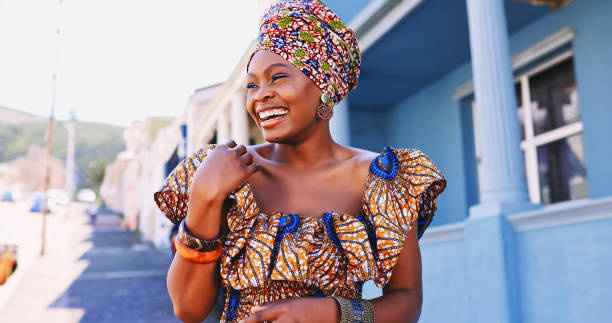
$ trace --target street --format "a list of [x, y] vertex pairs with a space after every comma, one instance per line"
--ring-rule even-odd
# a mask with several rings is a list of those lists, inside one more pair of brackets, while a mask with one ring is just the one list
[[29, 213], [25, 203], [1, 203], [0, 208], [0, 228], [11, 235], [10, 239], [19, 245], [18, 268], [5, 285], [0, 286], [0, 322], [6, 323], [19, 322], [111, 322], [115, 323], [130, 322], [178, 322], [173, 314], [172, 307], [166, 288], [165, 278], [170, 259], [168, 255], [141, 241], [136, 232], [122, 230], [120, 218], [116, 215], [98, 215], [96, 225], [89, 224], [89, 218], [84, 212], [86, 205], [75, 203], [68, 209], [60, 210], [48, 216], [48, 223], [45, 255], [40, 257], [41, 227], [42, 220], [40, 213]]

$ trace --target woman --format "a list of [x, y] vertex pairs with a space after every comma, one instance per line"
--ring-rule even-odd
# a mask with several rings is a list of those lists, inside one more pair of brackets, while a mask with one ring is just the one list
[[[435, 200], [445, 187], [445, 179], [424, 154], [416, 150], [387, 148], [381, 154], [339, 145], [330, 137], [329, 122], [335, 105], [356, 85], [359, 72], [360, 56], [354, 35], [329, 8], [318, 1], [288, 1], [273, 6], [263, 18], [258, 45], [247, 67], [247, 110], [260, 128], [268, 144], [245, 147], [232, 141], [200, 150], [179, 165], [154, 197], [161, 210], [175, 223], [182, 221], [177, 243], [179, 256], [175, 256], [168, 274], [168, 288], [177, 316], [185, 322], [198, 322], [204, 319], [213, 306], [221, 288], [226, 301], [222, 321], [261, 322], [375, 322], [417, 321], [422, 301], [421, 268], [418, 239], [430, 222], [436, 207]], [[370, 302], [361, 300], [361, 285], [368, 279], [383, 287], [384, 295]]]

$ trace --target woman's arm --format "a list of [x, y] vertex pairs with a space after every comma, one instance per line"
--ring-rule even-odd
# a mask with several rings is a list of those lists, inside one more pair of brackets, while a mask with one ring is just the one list
[[[177, 253], [172, 262], [167, 277], [167, 286], [174, 308], [175, 315], [183, 322], [202, 322], [215, 304], [219, 290], [219, 279], [218, 262], [203, 264], [190, 262], [186, 260]], [[208, 200], [200, 199], [190, 203], [185, 225], [191, 233], [203, 239], [214, 239], [219, 235], [221, 214], [223, 209], [223, 202], [216, 199]]]
[[417, 322], [421, 312], [422, 300], [422, 278], [421, 257], [418, 242], [416, 226], [409, 232], [407, 236], [397, 264], [394, 268], [392, 276], [388, 283], [383, 289], [383, 296], [371, 301], [375, 310], [377, 323], [386, 322]]
[[[257, 170], [257, 165], [253, 164], [253, 158], [244, 145], [237, 146], [232, 139], [228, 143], [220, 145], [210, 151], [196, 172], [189, 187], [189, 203], [185, 220], [185, 228], [193, 235], [203, 240], [216, 239], [226, 226], [223, 222], [230, 206], [230, 200], [226, 200], [227, 196]], [[184, 322], [201, 322], [208, 314], [214, 305], [219, 291], [219, 277], [218, 262], [204, 264], [187, 261], [177, 253], [174, 258], [167, 276], [167, 286], [174, 308], [175, 315]]]

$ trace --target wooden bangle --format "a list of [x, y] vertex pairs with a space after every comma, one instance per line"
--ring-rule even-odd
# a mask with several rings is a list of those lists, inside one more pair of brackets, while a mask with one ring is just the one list
[[186, 220], [183, 220], [180, 225], [176, 238], [177, 241], [181, 241], [181, 243], [189, 248], [194, 250], [198, 252], [208, 252], [217, 250], [221, 246], [223, 245], [224, 235], [222, 232], [217, 238], [213, 239], [202, 239], [190, 233], [185, 224]]
[[205, 264], [214, 262], [218, 260], [222, 254], [223, 247], [220, 243], [217, 249], [210, 251], [203, 252], [194, 250], [183, 243], [177, 236], [175, 239], [175, 244], [177, 252], [180, 256], [189, 261], [194, 263]]

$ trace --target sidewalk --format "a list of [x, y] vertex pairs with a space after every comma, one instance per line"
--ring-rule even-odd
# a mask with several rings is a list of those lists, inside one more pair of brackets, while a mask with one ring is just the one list
[[57, 225], [47, 238], [47, 248], [45, 256], [37, 258], [26, 270], [16, 289], [0, 310], [0, 322], [12, 323], [43, 322], [110, 322], [114, 323], [133, 322], [179, 322], [173, 315], [172, 306], [166, 289], [165, 278], [170, 260], [168, 256], [146, 243], [141, 242], [135, 233], [121, 229], [119, 217], [112, 215], [99, 215], [95, 227], [88, 223], [89, 218], [80, 211], [61, 220], [61, 225]]

